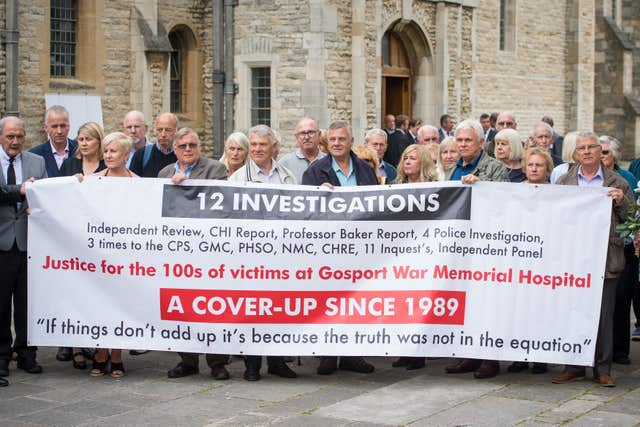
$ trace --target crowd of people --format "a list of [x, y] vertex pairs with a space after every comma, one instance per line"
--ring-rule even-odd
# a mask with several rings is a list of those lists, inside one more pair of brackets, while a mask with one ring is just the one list
[[[297, 184], [329, 187], [413, 183], [453, 180], [468, 184], [481, 181], [611, 187], [608, 194], [612, 199], [611, 225], [594, 366], [594, 380], [604, 387], [615, 386], [611, 373], [612, 362], [629, 365], [630, 317], [631, 305], [640, 320], [640, 290], [638, 284], [638, 262], [632, 241], [623, 241], [614, 230], [616, 225], [625, 221], [640, 175], [640, 161], [633, 161], [629, 172], [619, 166], [621, 143], [614, 138], [587, 131], [571, 132], [563, 137], [554, 132], [552, 119], [546, 116], [526, 135], [517, 130], [517, 123], [512, 113], [482, 114], [478, 120], [466, 119], [457, 124], [454, 116], [442, 115], [439, 128], [402, 115], [384, 117], [382, 128], [369, 129], [362, 145], [355, 145], [351, 127], [347, 121], [335, 121], [323, 132], [313, 118], [301, 118], [295, 126], [296, 149], [278, 159], [280, 146], [278, 132], [265, 125], [254, 126], [246, 133], [234, 132], [225, 140], [223, 157], [219, 161], [202, 156], [202, 143], [197, 132], [187, 127], [180, 128], [178, 117], [170, 112], [160, 113], [154, 121], [155, 141], [147, 140], [148, 126], [143, 113], [132, 110], [125, 115], [122, 130], [106, 134], [96, 122], [85, 123], [78, 129], [77, 140], [69, 139], [69, 113], [63, 106], [53, 106], [46, 111], [43, 123], [48, 140], [25, 152], [25, 124], [20, 118], [9, 116], [0, 121], [0, 386], [8, 384], [9, 366], [13, 356], [17, 359], [17, 368], [33, 374], [41, 374], [42, 368], [36, 359], [36, 348], [27, 344], [27, 207], [24, 183], [49, 177], [74, 176], [81, 181], [86, 176], [145, 178], [170, 178], [175, 185], [189, 178], [280, 184]], [[90, 376], [125, 376], [121, 349], [101, 349], [59, 348], [56, 357], [60, 361], [71, 361], [76, 369], [87, 369], [92, 358]], [[322, 356], [317, 369], [319, 375], [329, 375], [340, 369], [369, 374], [375, 367], [360, 356], [342, 357]], [[463, 359], [445, 368], [451, 374], [473, 372], [475, 378], [490, 378], [499, 374], [500, 364], [494, 360]], [[170, 379], [199, 373], [199, 354], [179, 352], [180, 362], [167, 372]], [[215, 380], [227, 380], [230, 376], [227, 369], [228, 355], [207, 353], [206, 361]], [[281, 356], [267, 356], [267, 373], [287, 378], [296, 378], [296, 374]], [[256, 381], [261, 378], [262, 355], [244, 356], [244, 380]], [[585, 367], [567, 366], [562, 373], [551, 378], [554, 383], [570, 382], [585, 377]], [[424, 357], [400, 357], [391, 364], [411, 370], [423, 368], [427, 364]], [[515, 362], [507, 368], [513, 373], [529, 369], [527, 362]], [[532, 373], [547, 373], [547, 364], [533, 363]], [[640, 340], [640, 324], [630, 338]], [[130, 350], [130, 355], [142, 355], [146, 350]], [[13, 318], [15, 338], [10, 330]]]

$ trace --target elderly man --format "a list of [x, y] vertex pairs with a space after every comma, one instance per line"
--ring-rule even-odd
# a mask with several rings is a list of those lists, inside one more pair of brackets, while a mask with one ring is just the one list
[[453, 136], [453, 129], [455, 125], [455, 118], [447, 114], [443, 114], [440, 118], [440, 129], [438, 129], [439, 140], [441, 141], [449, 136]]
[[389, 135], [395, 132], [396, 128], [395, 121], [395, 116], [391, 114], [388, 114], [384, 116], [383, 123], [383, 128], [385, 132]]
[[319, 143], [321, 135], [317, 122], [314, 119], [306, 117], [298, 121], [295, 128], [295, 135], [298, 146], [296, 150], [282, 157], [279, 161], [280, 164], [291, 171], [295, 175], [296, 182], [300, 183], [304, 172], [311, 163], [326, 156], [327, 155], [319, 150]]
[[[36, 361], [36, 347], [27, 345], [27, 204], [24, 198], [24, 182], [47, 177], [44, 159], [37, 155], [23, 151], [25, 139], [25, 123], [17, 117], [9, 116], [0, 120], [0, 179], [5, 195], [0, 203], [0, 377], [9, 376], [9, 363], [12, 351], [18, 354], [17, 368], [33, 374], [42, 373], [42, 368]], [[13, 340], [11, 330], [13, 307], [13, 322], [15, 330], [15, 340]]]
[[554, 167], [560, 164], [564, 163], [561, 157], [554, 154], [550, 151], [551, 144], [553, 139], [553, 130], [551, 126], [544, 122], [540, 122], [535, 124], [533, 128], [531, 133], [531, 137], [532, 145], [541, 148], [549, 153], [554, 163]]
[[70, 130], [69, 119], [69, 113], [63, 106], [55, 105], [46, 110], [43, 128], [49, 139], [33, 148], [29, 151], [44, 158], [48, 177], [56, 177], [60, 176], [60, 168], [64, 160], [74, 155], [77, 147], [77, 141], [67, 138]]
[[378, 157], [379, 163], [378, 175], [384, 178], [383, 183], [391, 183], [395, 181], [397, 174], [396, 168], [383, 160], [385, 154], [387, 150], [387, 134], [383, 130], [375, 128], [368, 131], [365, 136], [365, 144], [373, 149], [376, 153]]
[[[158, 174], [158, 178], [171, 178], [174, 184], [179, 184], [186, 179], [206, 179], [227, 180], [227, 171], [225, 166], [217, 160], [201, 157], [201, 142], [196, 132], [190, 128], [183, 128], [176, 132], [173, 144], [173, 149], [177, 158], [176, 163], [165, 166]], [[179, 378], [199, 373], [199, 355], [195, 353], [180, 353], [181, 361], [166, 374], [170, 378]], [[225, 367], [229, 356], [220, 354], [206, 354], [206, 361], [211, 370], [211, 377], [217, 380], [226, 380], [231, 376]]]
[[424, 145], [426, 146], [429, 152], [434, 163], [437, 163], [440, 145], [440, 140], [438, 130], [435, 126], [428, 125], [424, 125], [419, 128], [417, 135], [417, 144]]
[[[616, 283], [625, 266], [624, 242], [614, 228], [627, 219], [627, 207], [633, 202], [633, 197], [627, 181], [618, 174], [603, 166], [602, 161], [602, 148], [597, 136], [592, 132], [581, 132], [577, 135], [575, 150], [577, 154], [578, 168], [572, 168], [564, 175], [558, 179], [557, 184], [566, 185], [575, 185], [585, 187], [611, 187], [607, 194], [613, 199], [612, 211], [601, 304], [599, 325], [597, 335], [594, 372], [594, 380], [603, 387], [614, 387], [615, 383], [611, 375], [611, 367], [613, 355], [613, 324], [616, 293]], [[585, 367], [568, 365], [562, 373], [552, 378], [553, 383], [565, 383], [584, 378], [585, 374]]]
[[155, 178], [162, 169], [168, 165], [175, 163], [177, 159], [173, 149], [174, 136], [178, 126], [178, 119], [176, 115], [172, 113], [166, 112], [158, 115], [155, 121], [155, 130], [157, 141], [153, 144], [147, 144], [137, 149], [132, 159], [129, 167], [131, 171], [142, 177], [150, 177]]
[[132, 149], [127, 162], [127, 167], [129, 169], [134, 155], [137, 150], [146, 146], [147, 145], [153, 145], [147, 141], [146, 135], [148, 130], [146, 119], [143, 113], [137, 110], [133, 110], [126, 113], [123, 122], [123, 132], [132, 139], [133, 143]]
[[502, 130], [508, 128], [516, 130], [517, 128], [517, 123], [515, 117], [512, 112], [508, 111], [504, 111], [497, 115], [495, 131], [496, 130], [492, 137], [487, 138], [489, 142], [485, 144], [485, 150], [491, 157], [495, 157], [495, 143], [494, 138], [497, 133]]
[[413, 141], [407, 132], [409, 127], [409, 118], [406, 116], [401, 114], [395, 117], [395, 127], [396, 131], [388, 134], [387, 143], [388, 147], [384, 157], [384, 161], [396, 167], [400, 161], [401, 155], [406, 148], [413, 143]]
[[[378, 185], [378, 181], [374, 170], [369, 164], [358, 158], [352, 150], [354, 140], [351, 128], [346, 121], [336, 121], [330, 125], [327, 134], [329, 155], [311, 165], [303, 175], [302, 185], [324, 185], [332, 188], [336, 186]], [[343, 370], [348, 370], [361, 373], [370, 373], [374, 371], [374, 366], [365, 361], [363, 357], [341, 357], [339, 366], [337, 357], [323, 356], [317, 370], [319, 375], [330, 375], [339, 368]]]
[[555, 133], [553, 117], [546, 115], [542, 117], [541, 121], [548, 124], [553, 130], [552, 137], [552, 141], [550, 145], [550, 152], [558, 157], [562, 157], [562, 151], [563, 141], [564, 137], [556, 132]]

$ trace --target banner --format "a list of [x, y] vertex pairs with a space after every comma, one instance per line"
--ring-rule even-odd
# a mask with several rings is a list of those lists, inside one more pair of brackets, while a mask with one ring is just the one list
[[480, 182], [471, 186], [448, 182], [378, 187], [324, 188], [194, 180], [175, 186], [169, 180], [86, 177], [82, 184], [72, 177], [41, 180], [29, 186], [29, 345], [122, 348], [232, 354], [297, 355], [445, 356], [590, 365], [593, 361], [608, 239], [611, 203], [603, 188]]

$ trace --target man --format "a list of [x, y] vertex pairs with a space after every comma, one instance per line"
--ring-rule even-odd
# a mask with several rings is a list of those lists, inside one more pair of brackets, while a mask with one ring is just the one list
[[429, 151], [432, 161], [433, 159], [434, 164], [437, 163], [439, 151], [440, 144], [440, 140], [438, 130], [435, 126], [428, 125], [424, 125], [418, 130], [417, 137], [417, 143], [421, 145], [425, 145]]
[[378, 175], [384, 178], [383, 184], [393, 183], [395, 181], [397, 174], [396, 168], [383, 160], [385, 154], [387, 150], [387, 134], [383, 130], [375, 128], [368, 131], [365, 136], [365, 145], [369, 146], [377, 153], [379, 164]]
[[63, 106], [55, 105], [46, 110], [44, 120], [43, 128], [48, 136], [48, 140], [32, 148], [30, 152], [41, 156], [45, 162], [48, 177], [56, 177], [60, 176], [60, 168], [63, 161], [69, 157], [74, 155], [77, 145], [76, 141], [68, 138], [70, 128], [69, 121], [69, 113]]
[[395, 123], [395, 116], [391, 114], [386, 114], [383, 120], [383, 127], [386, 133], [389, 135], [395, 132], [396, 128]]
[[451, 116], [447, 114], [443, 114], [440, 118], [440, 128], [438, 131], [440, 142], [448, 136], [453, 136], [453, 129], [455, 125], [455, 119]]
[[297, 182], [300, 183], [302, 180], [302, 175], [311, 163], [326, 156], [327, 155], [319, 150], [319, 145], [321, 133], [315, 120], [307, 117], [298, 121], [295, 128], [295, 135], [298, 147], [295, 151], [284, 156], [279, 162], [282, 165], [293, 173]]
[[[244, 166], [237, 170], [228, 180], [236, 182], [257, 182], [275, 184], [297, 184], [292, 172], [278, 163], [274, 158], [276, 138], [271, 128], [265, 125], [257, 125], [248, 130], [249, 148], [249, 158]], [[286, 378], [296, 378], [297, 374], [287, 366], [282, 356], [267, 356], [268, 373]], [[262, 355], [244, 355], [245, 366], [244, 379], [248, 381], [257, 381], [261, 379], [260, 372], [262, 361]]]
[[[0, 377], [9, 376], [9, 363], [13, 351], [18, 355], [17, 366], [28, 373], [37, 374], [42, 373], [42, 368], [36, 361], [36, 348], [27, 344], [27, 205], [24, 195], [24, 182], [47, 177], [44, 158], [32, 153], [23, 152], [25, 137], [25, 124], [20, 118], [8, 116], [0, 120], [0, 183], [5, 194], [0, 203]], [[11, 334], [12, 313], [12, 304], [15, 335], [15, 341]]]
[[[379, 185], [375, 172], [371, 166], [356, 156], [351, 149], [354, 141], [351, 128], [346, 121], [338, 121], [331, 124], [327, 131], [329, 155], [311, 165], [303, 175], [302, 185], [324, 185], [329, 187], [344, 186]], [[370, 373], [374, 371], [375, 367], [364, 360], [361, 356], [353, 357], [342, 356], [338, 366], [338, 358], [334, 356], [323, 356], [317, 369], [317, 373], [321, 375], [330, 375], [339, 368], [343, 370], [348, 370], [361, 373]]]
[[553, 139], [553, 130], [551, 126], [544, 122], [538, 122], [533, 128], [531, 134], [532, 141], [532, 145], [541, 148], [549, 153], [554, 163], [554, 167], [560, 164], [564, 163], [561, 157], [554, 154], [550, 151], [551, 143]]
[[[496, 133], [496, 129], [491, 126], [491, 117], [488, 113], [483, 113], [480, 117], [480, 123], [483, 129], [484, 135], [484, 139], [485, 147], [487, 146], [488, 142], [494, 138]], [[497, 120], [497, 115], [496, 118]]]
[[[217, 160], [201, 157], [201, 142], [196, 132], [190, 128], [181, 128], [175, 135], [173, 150], [177, 158], [176, 162], [165, 167], [158, 174], [158, 178], [171, 178], [174, 184], [179, 184], [186, 179], [204, 179], [227, 180], [227, 171], [225, 166]], [[195, 353], [180, 353], [181, 361], [167, 373], [169, 378], [179, 378], [199, 373], [199, 355]], [[228, 361], [227, 355], [217, 354], [206, 354], [206, 361], [211, 370], [211, 377], [217, 380], [227, 380], [230, 376], [225, 366]]]
[[[611, 367], [613, 355], [613, 324], [616, 293], [616, 283], [625, 266], [624, 247], [623, 241], [615, 229], [617, 225], [625, 221], [627, 217], [627, 208], [634, 200], [629, 186], [623, 177], [602, 165], [602, 149], [597, 135], [592, 132], [581, 132], [577, 135], [575, 150], [577, 158], [578, 167], [570, 169], [568, 173], [558, 179], [557, 184], [566, 185], [575, 185], [585, 187], [612, 187], [607, 194], [613, 199], [610, 228], [600, 313], [595, 352], [594, 380], [603, 387], [614, 387], [615, 383], [611, 375]], [[568, 365], [562, 373], [552, 378], [552, 383], [565, 383], [585, 378], [585, 367]]]
[[148, 128], [144, 114], [140, 111], [132, 110], [125, 114], [123, 122], [123, 132], [132, 139], [133, 144], [131, 152], [127, 161], [127, 168], [130, 168], [133, 156], [137, 150], [144, 147], [148, 144], [152, 144], [147, 141], [146, 136]]
[[417, 132], [418, 130], [423, 124], [422, 120], [418, 118], [412, 118], [409, 122], [409, 126], [408, 135], [412, 141], [412, 144], [417, 142]]
[[407, 116], [401, 114], [395, 117], [395, 132], [388, 134], [387, 142], [388, 147], [384, 157], [384, 161], [396, 167], [404, 150], [413, 143], [411, 138], [407, 132], [409, 125], [409, 120]]
[[496, 131], [490, 140], [488, 144], [486, 144], [485, 150], [490, 157], [495, 157], [495, 142], [493, 138], [500, 131], [507, 128], [517, 130], [517, 123], [513, 114], [509, 111], [502, 111], [498, 116], [496, 120], [496, 125], [495, 129]]
[[558, 157], [562, 158], [562, 152], [563, 136], [555, 132], [554, 128], [554, 122], [551, 116], [546, 115], [542, 117], [541, 121], [547, 123], [552, 129], [552, 140], [550, 146], [550, 152]]
[[[176, 115], [172, 113], [166, 112], [158, 115], [155, 121], [155, 131], [157, 139], [156, 143], [152, 145], [145, 144], [138, 148], [133, 156], [129, 167], [132, 172], [142, 177], [157, 177], [160, 170], [166, 166], [175, 163], [177, 159], [172, 147], [175, 133], [178, 127], [178, 119]], [[129, 127], [135, 131], [135, 124]], [[133, 119], [139, 118], [139, 116], [134, 115]]]

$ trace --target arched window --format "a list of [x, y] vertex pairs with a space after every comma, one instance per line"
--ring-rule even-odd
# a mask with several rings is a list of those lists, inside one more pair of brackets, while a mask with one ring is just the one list
[[191, 29], [185, 25], [180, 25], [171, 30], [168, 35], [173, 50], [170, 59], [170, 108], [171, 112], [190, 115], [192, 119], [199, 119], [202, 110], [201, 101], [201, 92], [202, 77], [201, 72], [202, 62], [196, 39]]

